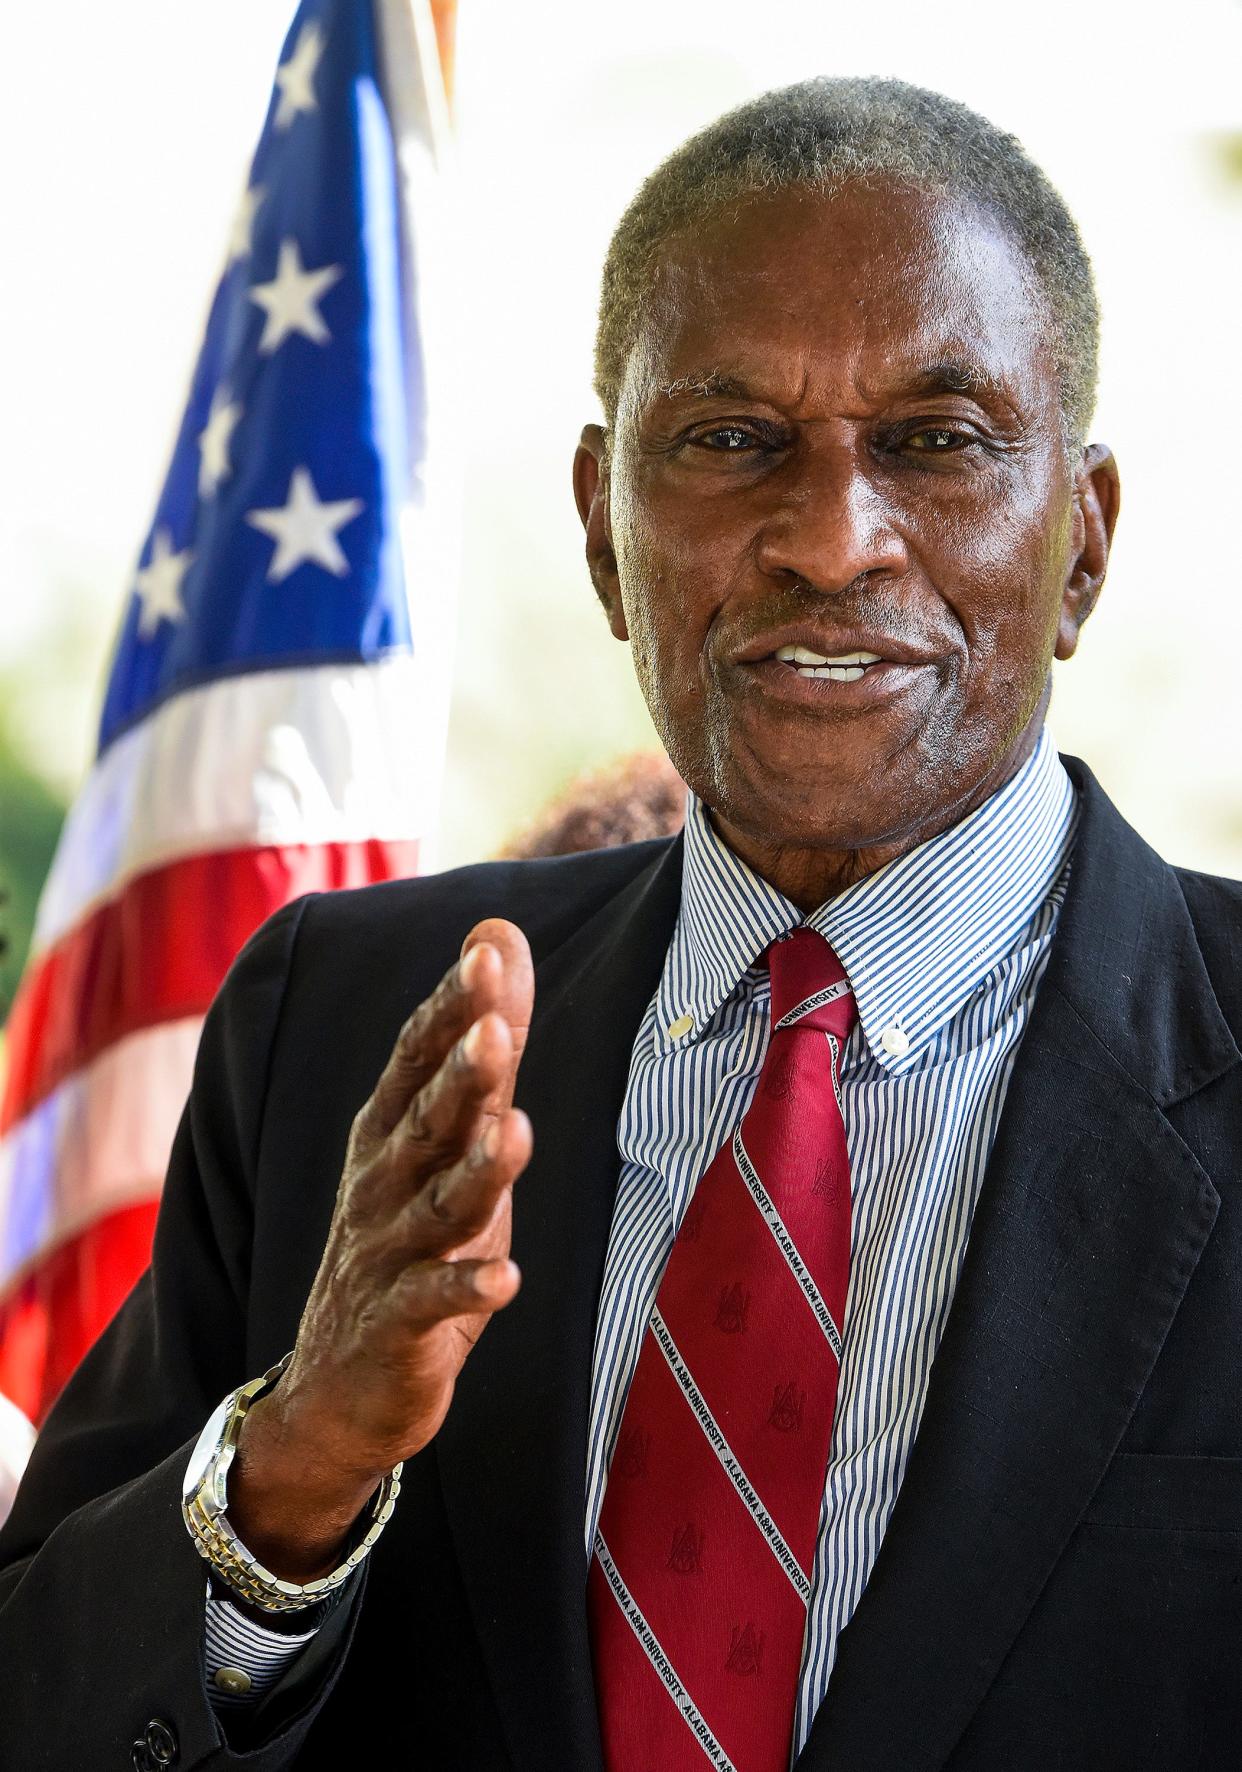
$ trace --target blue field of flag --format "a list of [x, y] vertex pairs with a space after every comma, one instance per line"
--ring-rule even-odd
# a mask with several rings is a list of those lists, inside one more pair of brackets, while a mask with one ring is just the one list
[[289, 33], [268, 117], [237, 218], [166, 483], [143, 550], [115, 654], [101, 720], [99, 750], [172, 694], [216, 677], [284, 666], [371, 660], [411, 642], [396, 523], [419, 440], [408, 437], [411, 398], [403, 358], [397, 177], [391, 129], [381, 95], [371, 6], [305, 0]]

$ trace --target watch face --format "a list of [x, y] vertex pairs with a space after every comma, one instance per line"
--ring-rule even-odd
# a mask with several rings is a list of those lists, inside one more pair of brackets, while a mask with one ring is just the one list
[[199, 1437], [189, 1461], [183, 1481], [182, 1498], [188, 1502], [199, 1488], [217, 1451], [234, 1402], [234, 1395], [227, 1396], [212, 1414]]

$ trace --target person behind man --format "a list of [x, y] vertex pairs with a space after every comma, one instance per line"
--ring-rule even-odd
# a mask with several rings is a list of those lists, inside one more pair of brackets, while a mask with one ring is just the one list
[[739, 1772], [1120, 1772], [1233, 1767], [1242, 1712], [1242, 1271], [1239, 887], [1165, 866], [1044, 731], [1052, 659], [1069, 660], [1102, 585], [1119, 499], [1113, 456], [1087, 438], [1096, 376], [1097, 302], [1075, 223], [1015, 140], [955, 102], [894, 81], [820, 79], [764, 96], [708, 126], [653, 173], [620, 222], [605, 265], [595, 368], [606, 423], [584, 428], [573, 471], [592, 581], [690, 796], [684, 837], [566, 858], [500, 863], [290, 906], [250, 943], [210, 1017], [165, 1193], [152, 1267], [47, 1424], [3, 1540], [1, 1762], [21, 1766], [337, 1766], [360, 1758], [443, 1771], [734, 1768]]
[[549, 857], [676, 835], [684, 826], [687, 791], [684, 783], [662, 752], [636, 752], [575, 776], [533, 818], [510, 836], [499, 853], [501, 859]]

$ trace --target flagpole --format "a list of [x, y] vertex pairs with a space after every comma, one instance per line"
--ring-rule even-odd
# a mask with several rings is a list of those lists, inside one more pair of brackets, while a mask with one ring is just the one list
[[455, 3], [436, 13], [431, 0], [374, 0], [376, 20], [382, 51], [386, 96], [396, 132], [398, 157], [416, 143], [421, 151], [428, 142], [438, 165], [450, 158], [452, 134], [448, 77], [444, 55], [445, 43], [449, 46], [451, 68], [452, 33], [455, 25]]
[[457, 0], [431, 0], [431, 9], [438, 46], [441, 71], [450, 111], [452, 106], [454, 82]]

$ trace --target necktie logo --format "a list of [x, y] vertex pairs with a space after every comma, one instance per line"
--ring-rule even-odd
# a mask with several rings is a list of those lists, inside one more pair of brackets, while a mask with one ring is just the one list
[[796, 1432], [801, 1428], [806, 1394], [792, 1382], [775, 1388], [772, 1407], [768, 1417], [769, 1424], [781, 1432]]
[[619, 1439], [613, 1467], [619, 1475], [629, 1479], [637, 1479], [647, 1476], [647, 1463], [651, 1442], [651, 1434], [637, 1428], [623, 1430]]
[[702, 1567], [703, 1533], [691, 1522], [675, 1531], [667, 1566], [680, 1574], [700, 1574]]
[[791, 1049], [774, 1054], [764, 1080], [764, 1089], [767, 1096], [774, 1101], [782, 1101], [789, 1098], [794, 1088], [794, 1055]]
[[811, 1192], [816, 1196], [824, 1199], [830, 1203], [836, 1200], [840, 1190], [841, 1180], [839, 1167], [833, 1156], [825, 1155], [819, 1159]]
[[743, 1676], [761, 1675], [764, 1633], [756, 1630], [755, 1626], [748, 1622], [743, 1627], [733, 1626], [730, 1648], [726, 1663], [726, 1671]]
[[747, 1326], [747, 1315], [750, 1303], [750, 1294], [739, 1281], [725, 1287], [721, 1292], [714, 1322], [716, 1327], [723, 1332], [733, 1334], [744, 1332]]
[[678, 1234], [678, 1240], [684, 1242], [695, 1242], [699, 1238], [708, 1202], [702, 1194], [697, 1191], [686, 1208]]

